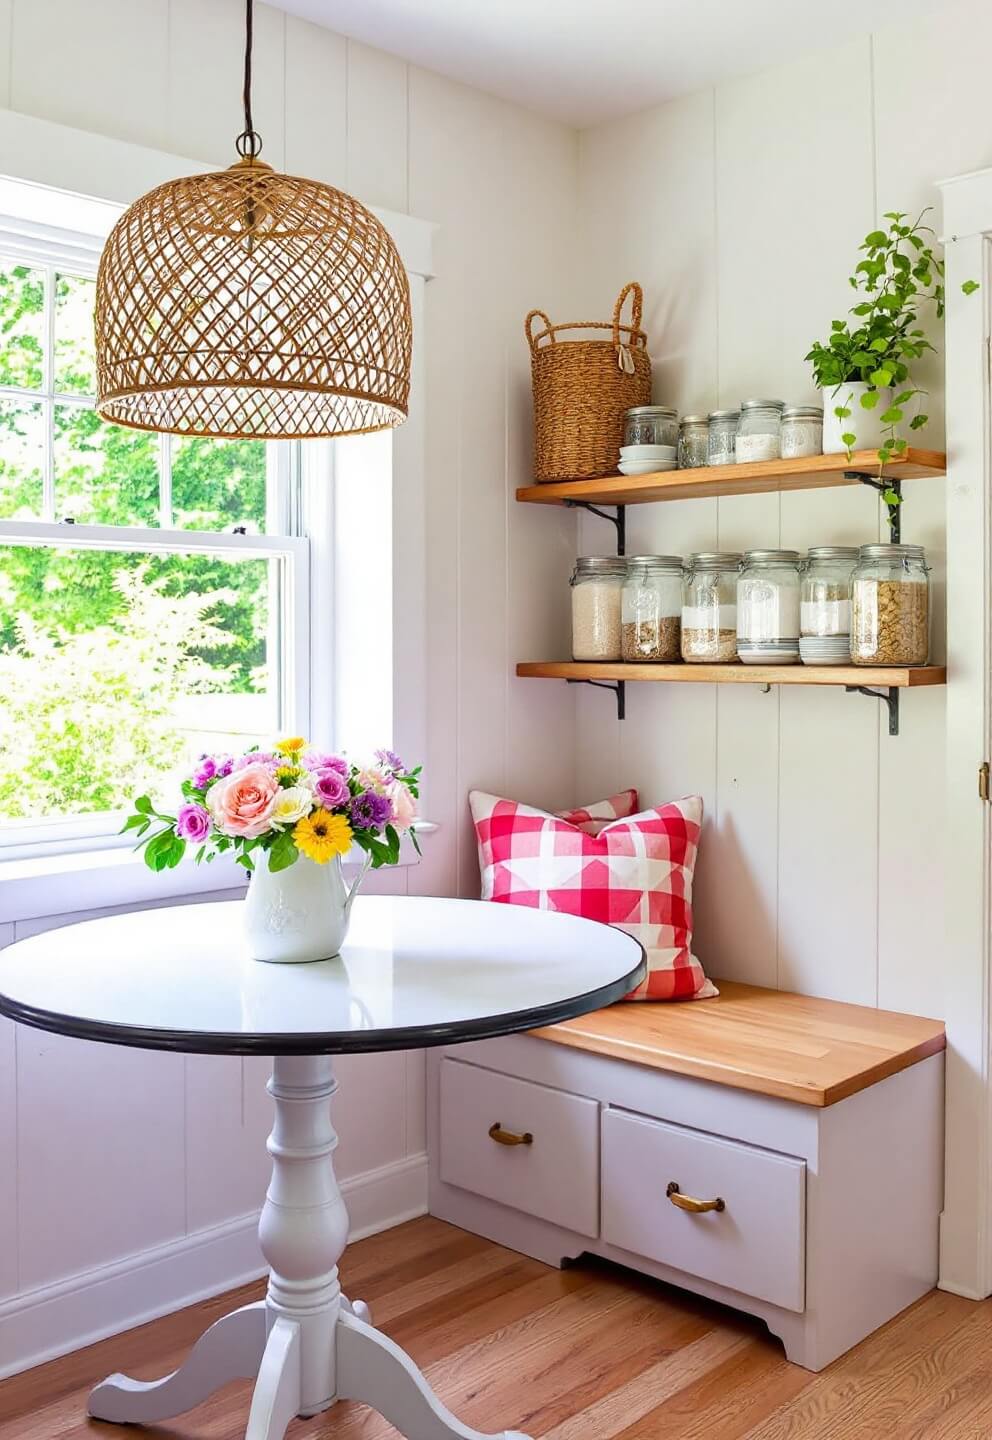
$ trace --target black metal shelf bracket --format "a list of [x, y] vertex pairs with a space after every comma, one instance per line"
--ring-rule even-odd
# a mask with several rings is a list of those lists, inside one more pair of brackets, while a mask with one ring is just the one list
[[568, 678], [567, 685], [587, 684], [596, 688], [601, 688], [615, 693], [617, 708], [617, 718], [620, 722], [625, 719], [625, 681], [609, 682], [581, 679]]
[[880, 689], [864, 686], [846, 685], [845, 690], [847, 694], [855, 693], [881, 700], [886, 705], [888, 712], [888, 732], [890, 736], [899, 736], [899, 689], [895, 687], [887, 687]]
[[625, 555], [626, 537], [625, 517], [626, 511], [626, 506], [622, 504], [616, 505], [616, 515], [611, 514], [588, 501], [566, 499], [563, 504], [568, 508], [579, 508], [608, 521], [615, 526], [617, 534], [617, 556]]
[[887, 492], [893, 493], [897, 498], [895, 503], [886, 502], [890, 544], [900, 544], [901, 530], [902, 487], [900, 480], [881, 478], [877, 475], [858, 470], [851, 469], [844, 472], [845, 479], [855, 481], [874, 489], [882, 496]]

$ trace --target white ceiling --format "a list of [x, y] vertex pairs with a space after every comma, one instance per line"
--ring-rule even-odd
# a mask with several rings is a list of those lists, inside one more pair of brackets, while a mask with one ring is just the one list
[[[829, 48], [919, 13], [940, 8], [936, 0], [834, 0], [270, 0], [280, 8], [464, 82], [581, 127], [705, 87], [726, 77], [757, 71], [811, 51]], [[830, 96], [822, 95], [815, 103], [830, 104]]]

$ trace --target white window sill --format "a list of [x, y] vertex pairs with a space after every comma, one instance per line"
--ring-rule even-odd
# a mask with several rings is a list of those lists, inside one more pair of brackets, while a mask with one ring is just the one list
[[[110, 907], [126, 906], [201, 894], [206, 892], [243, 891], [245, 884], [244, 870], [227, 857], [197, 866], [190, 859], [174, 869], [155, 873], [146, 868], [142, 857], [129, 848], [112, 848], [0, 862], [0, 924], [31, 920]], [[405, 841], [398, 866], [416, 865], [418, 858], [412, 845]], [[419, 821], [415, 826], [421, 841], [439, 828], [431, 822]], [[345, 868], [353, 868], [350, 856]], [[353, 867], [360, 863], [360, 851]]]

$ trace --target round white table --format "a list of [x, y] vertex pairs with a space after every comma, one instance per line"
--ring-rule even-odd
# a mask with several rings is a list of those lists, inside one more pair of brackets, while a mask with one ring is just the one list
[[[185, 1412], [234, 1378], [256, 1378], [245, 1440], [280, 1440], [293, 1416], [310, 1416], [345, 1398], [371, 1405], [410, 1440], [485, 1440], [446, 1410], [407, 1354], [370, 1324], [367, 1306], [342, 1296], [337, 1269], [350, 1224], [330, 1158], [337, 1142], [330, 1118], [333, 1054], [448, 1044], [522, 1031], [585, 1013], [619, 999], [642, 980], [646, 963], [640, 944], [619, 930], [561, 914], [472, 901], [367, 897], [356, 901], [348, 943], [336, 959], [303, 965], [264, 964], [250, 959], [242, 936], [240, 902], [165, 908], [83, 922], [21, 941], [0, 953], [0, 1012], [24, 1024], [91, 1040], [183, 1052], [273, 1055], [274, 1123], [268, 1146], [274, 1168], [259, 1224], [260, 1247], [270, 1269], [266, 1299], [232, 1312], [207, 1329], [179, 1370], [154, 1383], [113, 1375], [92, 1390], [88, 1411], [96, 1418], [123, 1423], [157, 1422]], [[498, 1440], [525, 1440], [508, 1430]]]

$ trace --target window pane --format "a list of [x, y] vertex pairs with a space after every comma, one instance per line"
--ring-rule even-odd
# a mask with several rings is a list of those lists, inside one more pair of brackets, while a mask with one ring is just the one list
[[0, 518], [37, 519], [41, 517], [43, 500], [43, 464], [44, 428], [43, 409], [40, 404], [0, 399]]
[[228, 530], [237, 525], [247, 525], [249, 533], [264, 533], [266, 528], [266, 446], [264, 441], [248, 440], [222, 441], [194, 438], [172, 440], [172, 496], [174, 523], [177, 527], [201, 530]]
[[70, 517], [78, 523], [114, 525], [157, 525], [159, 501], [158, 438], [152, 434], [106, 424], [88, 405], [55, 405], [54, 428], [55, 509], [57, 519]]
[[277, 691], [269, 676], [270, 581], [277, 582], [281, 561], [194, 556], [154, 556], [122, 552], [0, 546], [0, 819], [41, 820], [125, 808], [132, 797], [150, 790], [172, 801], [178, 780], [202, 750], [224, 751], [260, 741], [279, 729]]
[[44, 285], [44, 273], [26, 266], [0, 261], [0, 384], [32, 389], [40, 388], [43, 382]]
[[93, 280], [59, 274], [56, 278], [55, 301], [55, 389], [58, 393], [92, 395], [96, 392], [94, 322], [95, 284]]

